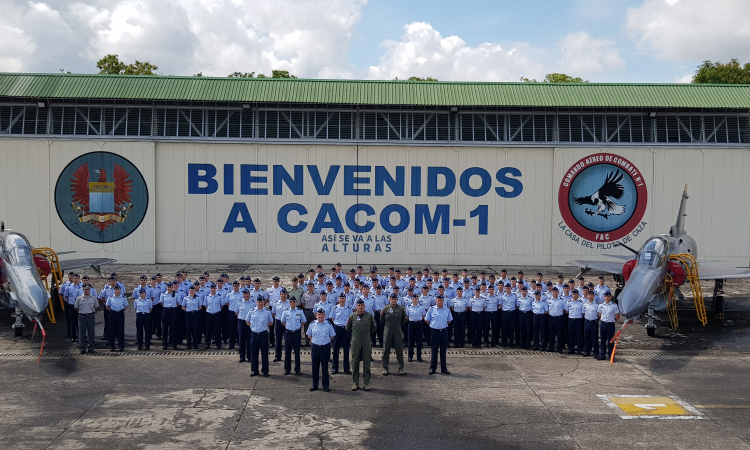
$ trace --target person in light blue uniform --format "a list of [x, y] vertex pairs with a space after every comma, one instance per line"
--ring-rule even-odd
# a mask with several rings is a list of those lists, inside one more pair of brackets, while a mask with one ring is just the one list
[[74, 273], [73, 276], [73, 281], [65, 288], [64, 292], [61, 292], [65, 300], [65, 307], [66, 323], [68, 338], [70, 338], [70, 342], [78, 342], [78, 313], [74, 308], [77, 291], [81, 288], [80, 278], [78, 274]]
[[530, 349], [533, 332], [533, 320], [532, 303], [534, 299], [528, 295], [528, 288], [524, 285], [521, 289], [521, 295], [517, 298], [518, 310], [517, 315], [519, 316], [520, 338], [520, 347], [524, 349]]
[[206, 296], [204, 301], [206, 310], [206, 341], [203, 349], [209, 349], [213, 338], [215, 344], [217, 349], [221, 349], [221, 329], [220, 312], [224, 304], [224, 297], [217, 292], [217, 287], [215, 284], [211, 284], [210, 289], [210, 294]]
[[113, 295], [107, 299], [105, 306], [110, 312], [109, 343], [111, 352], [115, 352], [115, 338], [118, 342], [119, 351], [123, 351], [125, 346], [124, 337], [124, 314], [125, 310], [128, 306], [128, 300], [121, 294], [121, 290], [119, 286], [115, 286]]
[[257, 306], [248, 313], [246, 324], [251, 329], [251, 355], [250, 359], [251, 363], [251, 377], [260, 375], [258, 374], [259, 356], [262, 361], [261, 369], [263, 377], [268, 377], [269, 366], [268, 355], [269, 346], [268, 329], [273, 323], [273, 317], [269, 309], [265, 309], [266, 299], [260, 296], [257, 301]]
[[136, 330], [137, 346], [138, 350], [142, 350], [144, 346], [144, 334], [145, 336], [145, 349], [149, 351], [151, 342], [151, 321], [152, 301], [146, 297], [146, 289], [144, 288], [137, 291], [138, 295], [134, 300], [133, 308], [134, 308], [136, 315]]
[[194, 285], [188, 288], [188, 296], [183, 298], [181, 307], [185, 314], [185, 326], [187, 343], [186, 345], [186, 349], [197, 348], [200, 340], [199, 315], [200, 310], [203, 308], [203, 301], [201, 297], [196, 294], [197, 289]]
[[514, 343], [515, 327], [518, 303], [518, 298], [512, 291], [512, 283], [505, 284], [505, 293], [501, 296], [502, 306], [502, 347], [514, 347]]
[[469, 299], [463, 297], [463, 289], [459, 284], [454, 298], [447, 301], [447, 303], [452, 312], [454, 319], [451, 324], [453, 327], [454, 345], [458, 348], [463, 348], [465, 344], [466, 331], [467, 315], [470, 314], [469, 307]]
[[319, 307], [316, 311], [316, 321], [311, 324], [308, 328], [307, 334], [310, 338], [311, 344], [312, 374], [312, 386], [309, 391], [314, 391], [318, 390], [321, 370], [322, 368], [322, 384], [325, 392], [329, 392], [329, 378], [328, 365], [331, 353], [331, 343], [336, 335], [334, 327], [326, 319], [326, 311]]
[[598, 285], [594, 287], [594, 291], [596, 302], [600, 304], [605, 301], [605, 294], [609, 292], [611, 295], [611, 290], [605, 283], [605, 276], [599, 276]]
[[[109, 315], [110, 311], [105, 306], [106, 301], [109, 297], [114, 295], [114, 291], [115, 281], [113, 277], [110, 277], [107, 281], [107, 283], [98, 294], [98, 299], [103, 311], [103, 335], [99, 340], [105, 340], [108, 344], [109, 340]], [[61, 294], [63, 292], [63, 288], [61, 286], [60, 290]]]
[[339, 371], [339, 352], [343, 350], [343, 365], [344, 373], [351, 374], [350, 365], [350, 355], [349, 355], [351, 339], [351, 335], [346, 329], [347, 320], [352, 313], [352, 308], [346, 304], [347, 300], [346, 294], [342, 292], [338, 297], [339, 303], [333, 307], [330, 313], [330, 317], [333, 324], [336, 335], [333, 342], [332, 374], [337, 374]]
[[[498, 315], [498, 305], [502, 304], [502, 299], [494, 292], [494, 286], [490, 285], [487, 289], [488, 289], [487, 293], [484, 297], [485, 301], [484, 314], [484, 330], [483, 335], [485, 347], [495, 347], [498, 345], [500, 335]], [[490, 341], [490, 327], [492, 330], [492, 337]]]
[[389, 303], [387, 295], [384, 294], [382, 286], [379, 283], [375, 285], [375, 292], [373, 306], [373, 312], [377, 326], [377, 330], [372, 334], [371, 338], [373, 347], [383, 346], [383, 340], [384, 324], [381, 318], [381, 310]]
[[297, 300], [295, 296], [288, 300], [289, 308], [282, 312], [280, 322], [285, 331], [284, 338], [285, 355], [284, 368], [284, 375], [289, 375], [291, 372], [291, 356], [293, 351], [295, 358], [294, 370], [296, 375], [300, 375], [300, 363], [301, 329], [305, 323], [305, 317], [303, 312], [297, 306]]
[[557, 287], [552, 287], [552, 297], [548, 300], [549, 310], [549, 344], [548, 351], [562, 353], [563, 346], [562, 335], [563, 318], [564, 312], [567, 302], [559, 296], [559, 293]]
[[229, 349], [234, 349], [238, 339], [238, 329], [236, 311], [237, 304], [243, 301], [243, 295], [240, 291], [240, 282], [236, 279], [232, 284], [232, 290], [225, 295], [228, 327], [228, 341]]
[[177, 341], [178, 337], [177, 324], [179, 317], [178, 312], [182, 299], [181, 295], [177, 292], [178, 284], [173, 282], [167, 283], [167, 292], [161, 296], [161, 302], [163, 306], [162, 321], [162, 326], [163, 330], [162, 337], [163, 350], [167, 350], [167, 345], [171, 345], [173, 350], [177, 350]]
[[[317, 311], [319, 309], [323, 309], [326, 314], [326, 320], [329, 320], [331, 317], [331, 313], [333, 306], [330, 302], [328, 302], [327, 296], [327, 292], [322, 292], [318, 294], [319, 296], [319, 301], [315, 303], [314, 308], [313, 306], [313, 311]], [[311, 324], [315, 322], [313, 321]], [[314, 316], [317, 317], [317, 315]], [[309, 324], [308, 327], [309, 329]]]
[[408, 362], [412, 362], [415, 348], [416, 346], [416, 351], [417, 361], [423, 362], [422, 357], [422, 326], [426, 313], [424, 306], [419, 303], [419, 297], [415, 294], [412, 298], [412, 303], [405, 308], [408, 320], [407, 324], [408, 328]]
[[275, 321], [275, 357], [273, 362], [281, 361], [282, 355], [282, 340], [285, 335], [285, 328], [281, 321], [281, 318], [284, 312], [290, 308], [290, 303], [288, 300], [288, 291], [282, 287], [278, 290], [279, 299], [273, 303], [271, 311]]
[[584, 337], [584, 347], [582, 356], [586, 357], [591, 356], [592, 347], [593, 345], [593, 354], [597, 359], [599, 355], [599, 335], [598, 337], [599, 324], [598, 305], [595, 300], [595, 296], [593, 292], [587, 292], [587, 302], [584, 303], [584, 329], [583, 333]]
[[[470, 338], [473, 348], [481, 348], [481, 340], [483, 329], [483, 315], [485, 304], [484, 298], [480, 294], [480, 290], [470, 290], [472, 295], [469, 300], [469, 307], [471, 311], [469, 328], [470, 334]], [[468, 291], [464, 288], [464, 295]]]
[[533, 334], [534, 346], [533, 350], [536, 351], [543, 349], [547, 339], [546, 335], [548, 331], [548, 321], [546, 320], [548, 315], [549, 307], [548, 303], [541, 298], [541, 291], [537, 290], [534, 294], [534, 300], [531, 305], [531, 309], [533, 314]]
[[584, 304], [579, 298], [577, 290], [574, 290], [571, 295], [571, 299], [567, 302], [566, 309], [568, 312], [568, 334], [569, 338], [568, 343], [568, 354], [581, 354], [582, 352], [584, 340], [582, 331], [583, 323]]
[[162, 306], [159, 301], [162, 293], [161, 289], [157, 284], [155, 275], [149, 279], [149, 284], [146, 289], [146, 297], [152, 301], [151, 324], [152, 322], [151, 336], [155, 335], [157, 339], [161, 339], [162, 327], [161, 320], [162, 310]]
[[[424, 283], [420, 289], [422, 294], [419, 298], [420, 305], [424, 307], [425, 311], [435, 304], [435, 297], [429, 294], [429, 287]], [[422, 322], [423, 328], [423, 338], [427, 345], [431, 345], [431, 329], [427, 323]], [[418, 292], [416, 288], [414, 292]]]
[[599, 360], [607, 360], [611, 357], [614, 346], [613, 340], [615, 333], [615, 323], [620, 317], [619, 309], [618, 305], [611, 302], [611, 292], [604, 292], [604, 303], [601, 303], [598, 308], [598, 313], [600, 320], [600, 334], [601, 338]]
[[432, 339], [431, 344], [432, 350], [430, 370], [428, 372], [429, 375], [435, 374], [437, 366], [438, 353], [440, 357], [441, 367], [441, 372], [446, 375], [450, 373], [447, 368], [446, 358], [448, 342], [448, 326], [453, 320], [452, 314], [449, 308], [444, 305], [444, 298], [439, 296], [436, 299], [436, 305], [431, 307], [427, 312], [424, 319], [430, 326], [432, 334]]
[[235, 304], [235, 308], [233, 311], [236, 317], [238, 329], [237, 334], [238, 334], [240, 363], [251, 360], [250, 341], [251, 332], [249, 326], [245, 323], [251, 310], [257, 306], [256, 302], [252, 301], [249, 289], [245, 288], [241, 291], [243, 300]]

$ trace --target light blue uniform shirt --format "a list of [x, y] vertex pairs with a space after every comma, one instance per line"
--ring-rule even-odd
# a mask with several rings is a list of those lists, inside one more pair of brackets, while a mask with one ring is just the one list
[[419, 298], [419, 304], [425, 308], [426, 309], [436, 304], [434, 297], [428, 294], [429, 295], [420, 295]]
[[567, 302], [566, 308], [569, 313], [569, 318], [574, 319], [578, 319], [583, 317], [584, 304], [580, 299], [576, 301], [571, 300]]
[[[84, 288], [80, 287], [76, 290], [75, 297], [76, 298], [80, 297], [79, 296], [83, 295], [83, 289]], [[97, 292], [95, 288], [92, 286], [90, 289], [90, 295], [97, 296]]]
[[501, 298], [496, 295], [489, 295], [489, 294], [484, 297], [485, 301], [485, 311], [491, 312], [495, 312], [498, 310], [498, 306], [501, 302]]
[[217, 293], [217, 294], [213, 295], [209, 294], [205, 299], [206, 311], [210, 314], [214, 314], [219, 313], [224, 303], [223, 297]]
[[290, 308], [283, 311], [281, 315], [280, 319], [282, 323], [286, 323], [285, 328], [289, 331], [296, 331], [300, 329], [305, 320], [303, 312], [298, 308], [292, 309]]
[[444, 292], [443, 294], [445, 299], [450, 299], [455, 298], [456, 294], [456, 291], [453, 289], [449, 287], [450, 288], [444, 288]]
[[[365, 307], [365, 311], [366, 311], [374, 315], [374, 299], [371, 295], [365, 298], [364, 296], [360, 295], [359, 298], [361, 298], [364, 302]], [[355, 305], [356, 307], [356, 303], [355, 301]]]
[[423, 320], [426, 313], [426, 309], [421, 305], [416, 305], [410, 304], [405, 308], [409, 322], [419, 322]]
[[286, 310], [290, 309], [291, 306], [288, 300], [285, 302], [278, 300], [272, 305], [271, 311], [274, 316], [276, 320], [280, 320], [283, 314]]
[[79, 282], [78, 284], [72, 284], [68, 285], [63, 294], [68, 304], [73, 305], [75, 304], [76, 295], [76, 291], [83, 285]]
[[136, 313], [150, 313], [152, 306], [152, 300], [145, 298], [144, 299], [136, 298], [134, 301], [134, 308]]
[[616, 316], [619, 312], [618, 305], [611, 302], [609, 304], [605, 303], [601, 303], [598, 308], [598, 311], [601, 315], [601, 319], [603, 322], [614, 323]]
[[264, 308], [259, 310], [257, 307], [249, 311], [248, 317], [246, 321], [250, 323], [250, 327], [252, 332], [257, 333], [267, 332], [269, 325], [273, 323], [273, 318], [271, 312]]
[[140, 291], [142, 290], [147, 293], [146, 294], [146, 298], [150, 300], [148, 286], [143, 287], [143, 289], [140, 285], [135, 288], [134, 289], [132, 293], [132, 298], [134, 299], [138, 299]]
[[238, 320], [246, 321], [251, 310], [256, 308], [257, 304], [252, 300], [244, 301], [244, 297], [243, 300], [237, 303], [235, 312], [237, 315]]
[[380, 311], [389, 303], [388, 299], [386, 295], [377, 295], [377, 294], [373, 296], [374, 300], [374, 307], [373, 307], [375, 311]]
[[[178, 294], [174, 293], [169, 292], [171, 293], [165, 293], [161, 295], [161, 302], [165, 308], [170, 308], [177, 307], [178, 302], [181, 300], [177, 295]], [[171, 294], [175, 294], [174, 296]]]
[[504, 294], [501, 296], [502, 302], [502, 311], [506, 312], [515, 311], [518, 305], [518, 298], [516, 295], [511, 293], [512, 294]]
[[564, 310], [566, 306], [566, 301], [558, 296], [557, 299], [551, 298], [547, 301], [549, 308], [549, 315], [555, 317], [562, 316]]
[[105, 305], [111, 308], [112, 311], [122, 311], [128, 306], [128, 302], [126, 298], [122, 296], [116, 297], [114, 296], [108, 297]]
[[604, 295], [609, 292], [610, 294], [611, 292], [610, 288], [607, 285], [601, 286], [598, 285], [594, 287], [595, 301], [595, 302], [600, 303], [604, 303]]
[[327, 302], [323, 302], [319, 301], [314, 305], [313, 310], [313, 314], [317, 314], [317, 309], [321, 308], [325, 310], [325, 318], [326, 320], [331, 318], [331, 312], [333, 308], [331, 304]]
[[146, 297], [151, 300], [152, 300], [152, 306], [158, 304], [162, 293], [161, 289], [157, 286], [151, 287], [152, 286], [147, 286], [146, 291]]
[[442, 329], [447, 328], [449, 322], [453, 320], [453, 318], [450, 309], [444, 305], [443, 308], [439, 308], [436, 306], [431, 307], [427, 312], [425, 316], [425, 319], [429, 324], [432, 329]]
[[540, 300], [538, 301], [534, 300], [531, 304], [531, 310], [532, 310], [534, 314], [543, 314], [549, 311], [549, 306], [547, 302]]
[[327, 320], [322, 323], [317, 321], [312, 322], [308, 328], [307, 334], [310, 338], [311, 343], [315, 345], [323, 345], [330, 344], [332, 338], [336, 335], [334, 327]]
[[483, 297], [476, 297], [472, 292], [472, 296], [469, 300], [469, 307], [471, 308], [472, 312], [481, 312], [484, 310], [485, 302]]
[[186, 312], [194, 312], [199, 311], [200, 307], [203, 306], [203, 300], [197, 295], [194, 297], [187, 296], [183, 298], [183, 304]]
[[111, 296], [114, 296], [114, 289], [113, 287], [109, 287], [109, 285], [105, 285], [105, 286], [99, 293], [98, 298], [101, 299], [106, 299]]
[[252, 301], [257, 304], [257, 302], [259, 298], [268, 299], [268, 296], [265, 290], [261, 289], [256, 290], [254, 288], [250, 290], [250, 295], [251, 301]]
[[456, 297], [452, 299], [451, 298], [449, 306], [453, 307], [453, 311], [457, 313], [462, 313], [466, 311], [469, 305], [468, 299], [461, 297]]
[[584, 318], [587, 320], [598, 320], [598, 305], [595, 301], [593, 302], [588, 302], [588, 301], [583, 304]]
[[243, 295], [240, 291], [236, 292], [232, 291], [225, 296], [225, 301], [227, 302], [229, 310], [236, 311], [236, 306], [238, 303], [243, 301]]
[[335, 326], [346, 326], [348, 318], [352, 313], [352, 309], [345, 304], [343, 307], [339, 305], [333, 307], [330, 313], [331, 318]]
[[517, 301], [519, 310], [523, 312], [528, 312], [532, 310], [532, 303], [535, 299], [528, 295], [526, 297], [520, 296], [517, 297]]

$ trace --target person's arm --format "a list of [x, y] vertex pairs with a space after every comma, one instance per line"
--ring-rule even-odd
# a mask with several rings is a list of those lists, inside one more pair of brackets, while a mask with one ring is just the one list
[[620, 313], [616, 313], [615, 318], [615, 322], [619, 321], [620, 315]]

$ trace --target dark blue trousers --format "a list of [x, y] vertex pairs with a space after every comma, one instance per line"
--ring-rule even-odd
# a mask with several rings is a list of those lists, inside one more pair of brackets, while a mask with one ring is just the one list
[[518, 312], [514, 310], [512, 311], [502, 311], [502, 346], [505, 347], [509, 345], [513, 347], [514, 334], [516, 318], [516, 312]]
[[237, 343], [238, 339], [238, 329], [237, 322], [238, 322], [236, 314], [232, 311], [229, 311], [228, 314], [229, 332], [229, 336], [228, 341], [231, 348]]
[[533, 314], [533, 326], [534, 348], [536, 350], [545, 348], [547, 340], [547, 333], [548, 329], [547, 320], [547, 314]]
[[520, 346], [518, 347], [522, 347], [521, 338], [520, 312], [518, 310], [514, 312], [515, 319], [514, 317], [514, 344]]
[[346, 372], [350, 371], [350, 351], [351, 335], [344, 326], [336, 326], [334, 327], [336, 334], [333, 343], [333, 350], [332, 369], [337, 372], [339, 368], [339, 352], [343, 351], [343, 370]]
[[610, 340], [614, 337], [615, 331], [615, 322], [605, 322], [601, 321], [600, 326], [600, 334], [601, 340], [599, 357], [604, 357], [609, 358], [612, 352], [615, 343], [610, 343]]
[[285, 328], [284, 340], [285, 354], [284, 366], [285, 372], [291, 372], [291, 357], [293, 351], [295, 360], [294, 367], [295, 374], [300, 372], [300, 358], [301, 336], [300, 330], [291, 331]]
[[144, 342], [144, 334], [145, 336], [145, 348], [148, 349], [150, 348], [151, 338], [151, 313], [136, 313], [136, 331], [137, 345], [138, 349], [143, 348]]
[[541, 348], [544, 349], [548, 348], [550, 336], [549, 335], [549, 320], [550, 316], [548, 314], [544, 314], [541, 321], [542, 323], [542, 328], [543, 332], [542, 337], [542, 343]]
[[120, 351], [124, 349], [124, 311], [110, 311], [110, 317], [109, 338], [110, 350], [115, 350], [115, 339], [117, 339]]
[[284, 337], [286, 330], [281, 321], [277, 319], [275, 322], [275, 359], [281, 360], [282, 356], [282, 340]]
[[221, 332], [221, 338], [222, 342], [227, 343], [229, 339], [231, 329], [229, 319], [230, 315], [235, 317], [233, 312], [229, 312], [228, 307], [223, 307], [220, 312]]
[[440, 355], [441, 371], [447, 371], [446, 357], [448, 342], [448, 335], [447, 328], [440, 330], [431, 328], [432, 334], [431, 346], [432, 350], [430, 370], [435, 371], [437, 367], [438, 354]]
[[521, 348], [527, 349], [531, 347], [531, 342], [534, 329], [533, 324], [533, 317], [534, 315], [532, 311], [518, 311], [520, 331], [520, 344]]
[[563, 339], [562, 341], [563, 333], [563, 321], [564, 317], [562, 316], [549, 316], [549, 344], [548, 351], [555, 351], [555, 344], [556, 346], [556, 351], [561, 352], [563, 348]]
[[193, 347], [197, 347], [200, 340], [199, 311], [191, 311], [185, 313], [185, 323], [187, 344], [188, 348]]
[[240, 361], [251, 361], [250, 342], [251, 331], [249, 327], [244, 320], [237, 320], [237, 331], [239, 343], [239, 351]]
[[77, 340], [78, 336], [78, 312], [75, 310], [74, 305], [65, 302], [65, 312], [66, 318], [67, 334], [69, 338]]
[[[485, 311], [484, 314], [483, 339], [485, 344], [488, 345], [490, 344], [497, 345], [499, 340], [498, 319], [498, 311]], [[489, 335], [489, 331], [492, 327], [492, 338], [490, 342]]]
[[569, 353], [577, 352], [580, 353], [583, 347], [583, 341], [582, 324], [583, 318], [568, 318], [568, 334], [569, 338], [568, 343], [568, 349]]
[[110, 311], [105, 308], [107, 307], [103, 307], [103, 321], [104, 325], [103, 336], [106, 340], [108, 343], [109, 341], [109, 317]]
[[588, 320], [584, 319], [584, 351], [583, 349], [584, 355], [590, 355], [592, 351], [592, 344], [593, 346], [593, 355], [598, 357], [599, 353], [599, 335], [598, 337], [599, 321], [597, 320]]
[[156, 303], [158, 304], [152, 306], [152, 327], [151, 334], [156, 334], [157, 339], [161, 339], [162, 329], [162, 323], [161, 318], [163, 310], [163, 305], [160, 303]]
[[408, 331], [408, 358], [412, 359], [414, 355], [414, 351], [415, 345], [417, 352], [417, 358], [421, 360], [422, 352], [422, 328], [422, 321], [410, 321], [407, 323]]
[[454, 319], [450, 325], [453, 325], [454, 337], [454, 345], [459, 348], [463, 347], [465, 345], [466, 329], [466, 322], [467, 312], [453, 312], [452, 314]]
[[311, 348], [312, 368], [312, 388], [318, 388], [319, 384], [321, 369], [322, 371], [322, 384], [324, 389], [329, 388], [329, 375], [328, 366], [331, 355], [331, 344], [319, 345], [312, 344]]
[[257, 374], [258, 372], [259, 353], [262, 360], [262, 367], [261, 369], [263, 374], [267, 374], [269, 370], [268, 354], [269, 346], [268, 331], [257, 333], [250, 331], [251, 335], [250, 345], [251, 349], [251, 372]]
[[470, 327], [471, 331], [470, 333], [471, 341], [473, 346], [477, 347], [481, 345], [481, 337], [483, 329], [483, 312], [476, 312], [472, 311], [470, 317], [471, 323]]
[[212, 336], [213, 338], [217, 349], [221, 349], [221, 328], [220, 313], [207, 313], [206, 320], [206, 339], [205, 348], [210, 347]]
[[162, 344], [165, 348], [168, 344], [174, 347], [177, 345], [177, 329], [176, 329], [178, 318], [177, 307], [171, 308], [164, 308], [162, 314]]

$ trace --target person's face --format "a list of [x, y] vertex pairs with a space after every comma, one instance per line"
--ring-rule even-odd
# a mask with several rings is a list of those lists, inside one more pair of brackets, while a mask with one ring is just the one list
[[578, 299], [578, 295], [577, 291], [574, 291], [572, 295], [572, 297], [573, 301], [577, 301]]
[[585, 283], [585, 280], [579, 279], [578, 282], [580, 287], [583, 287]]
[[313, 293], [314, 290], [314, 286], [312, 285], [308, 285], [308, 291], [309, 293]]
[[444, 303], [444, 299], [443, 298], [439, 298], [435, 300], [438, 308], [442, 308]]
[[243, 300], [245, 301], [249, 301], [250, 299], [250, 294], [249, 292], [245, 292], [244, 294], [243, 292]]
[[297, 305], [296, 299], [294, 300], [290, 300], [290, 307], [291, 309], [295, 309], [296, 307], [296, 303]]
[[120, 296], [120, 292], [121, 292], [119, 288], [116, 288], [114, 291], [115, 296]]
[[345, 293], [349, 293], [350, 289], [351, 289], [350, 285], [345, 285], [344, 288]]
[[281, 293], [280, 294], [280, 298], [282, 302], [288, 301], [287, 300], [288, 294], [283, 292]]
[[541, 294], [536, 293], [535, 296], [535, 300], [537, 301], [541, 301]]
[[333, 285], [327, 285], [326, 287], [328, 292], [330, 293], [331, 291], [332, 293]]
[[365, 305], [362, 303], [358, 303], [356, 306], [356, 310], [358, 314], [362, 315], [365, 309]]
[[604, 279], [599, 279], [599, 286], [603, 286], [604, 284]]
[[274, 280], [273, 282], [273, 286], [276, 288], [280, 287], [279, 286], [279, 282], [278, 280]]
[[543, 277], [541, 276], [543, 275], [537, 275], [536, 278], [537, 282], [541, 282]]
[[610, 303], [611, 299], [611, 296], [607, 295], [605, 295], [604, 300], [605, 298], [605, 303]]
[[320, 300], [323, 304], [324, 303], [327, 301], [327, 296], [325, 292], [321, 292], [323, 293], [320, 293]]
[[323, 323], [325, 319], [325, 313], [317, 313], [316, 316], [319, 323]]
[[552, 296], [555, 300], [558, 297], [559, 293], [558, 291], [552, 291]]
[[390, 305], [393, 307], [397, 306], [398, 299], [394, 297], [393, 297], [391, 298], [390, 299]]
[[565, 285], [563, 289], [564, 291], [564, 295], [566, 295], [566, 297], [569, 293], [569, 288], [566, 284], [566, 287]]
[[211, 295], [215, 295], [217, 290], [218, 289], [214, 286], [213, 285], [210, 289], [210, 291]]
[[505, 289], [505, 293], [507, 294], [511, 294], [511, 287], [506, 287]]
[[150, 281], [150, 285], [151, 287], [155, 287], [156, 283], [156, 280], [155, 279], [151, 279]]
[[363, 269], [358, 267], [356, 272], [358, 276], [361, 276], [363, 272]]
[[240, 285], [238, 284], [234, 284], [233, 287], [234, 292], [239, 292]]
[[345, 306], [346, 298], [344, 297], [339, 297], [339, 305], [341, 306]]
[[452, 279], [455, 284], [458, 280], [458, 276], [457, 275], [454, 275], [453, 274]]
[[336, 285], [337, 287], [341, 287], [342, 285], [342, 280], [340, 278], [336, 278]]
[[494, 288], [492, 287], [490, 287], [488, 291], [489, 291], [489, 295], [494, 295]]
[[298, 282], [296, 278], [292, 279], [292, 284], [293, 288], [297, 288], [298, 286]]
[[412, 297], [412, 302], [413, 306], [417, 306], [418, 304], [418, 300], [420, 300], [416, 297]]
[[416, 282], [416, 280], [410, 280], [409, 283], [410, 286], [413, 287], [415, 286]]
[[593, 293], [590, 293], [587, 295], [589, 303], [593, 303], [594, 301], [594, 297]]
[[523, 280], [524, 276], [524, 274], [518, 274], [517, 276], [518, 280]]
[[255, 283], [254, 281], [254, 287], [259, 290], [260, 288], [260, 281], [256, 281]]

